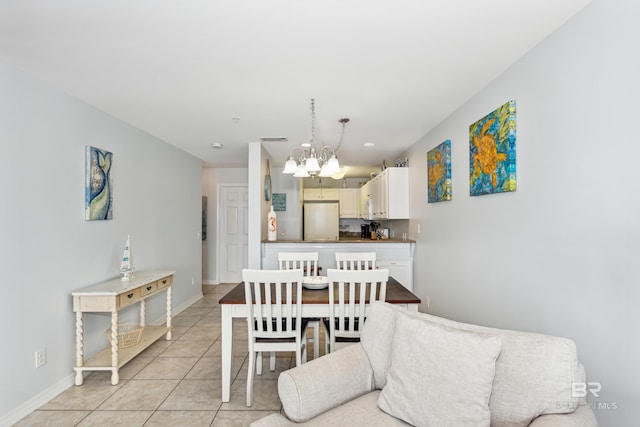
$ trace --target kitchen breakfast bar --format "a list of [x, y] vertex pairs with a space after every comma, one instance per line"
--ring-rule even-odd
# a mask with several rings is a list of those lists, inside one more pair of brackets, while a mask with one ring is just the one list
[[376, 264], [378, 268], [389, 269], [389, 274], [411, 292], [413, 288], [413, 263], [415, 247], [415, 241], [390, 239], [379, 240], [361, 239], [348, 239], [333, 241], [313, 241], [295, 240], [263, 241], [261, 247], [262, 269], [278, 269], [278, 252], [318, 252], [318, 265], [325, 273], [328, 268], [336, 268], [335, 252], [376, 252]]

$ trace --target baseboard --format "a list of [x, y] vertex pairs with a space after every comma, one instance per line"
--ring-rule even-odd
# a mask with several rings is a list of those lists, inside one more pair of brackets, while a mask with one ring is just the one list
[[204, 280], [203, 278], [202, 284], [205, 285], [216, 285], [220, 283], [214, 280]]
[[57, 396], [75, 383], [75, 373], [72, 373], [25, 402], [0, 418], [0, 426], [11, 426]]
[[[75, 372], [66, 377], [36, 395], [0, 418], [0, 427], [9, 427], [54, 398], [64, 391], [75, 384]], [[178, 314], [203, 297], [203, 293], [199, 293], [172, 310], [172, 317]], [[166, 316], [162, 316], [149, 324], [156, 326], [163, 325], [166, 321]]]

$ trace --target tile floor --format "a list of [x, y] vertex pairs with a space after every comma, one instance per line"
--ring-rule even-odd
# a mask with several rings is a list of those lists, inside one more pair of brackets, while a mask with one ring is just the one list
[[254, 378], [254, 405], [250, 408], [246, 407], [247, 349], [246, 320], [236, 318], [232, 380], [231, 399], [227, 404], [221, 402], [221, 312], [218, 300], [236, 284], [203, 286], [204, 297], [173, 318], [173, 337], [171, 341], [159, 340], [131, 361], [120, 370], [120, 383], [114, 387], [110, 383], [110, 372], [93, 372], [87, 375], [82, 386], [73, 386], [18, 422], [14, 427], [37, 426], [76, 426], [80, 427], [120, 425], [130, 427], [188, 426], [193, 427], [248, 426], [252, 421], [282, 410], [277, 391], [277, 378], [280, 372], [296, 365], [294, 354], [278, 353], [276, 371], [269, 372], [269, 357], [263, 357], [263, 374]]

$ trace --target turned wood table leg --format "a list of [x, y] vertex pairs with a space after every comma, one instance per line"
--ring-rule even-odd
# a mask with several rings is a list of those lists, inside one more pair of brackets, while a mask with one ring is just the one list
[[[76, 367], [82, 367], [84, 364], [84, 354], [83, 331], [83, 314], [81, 311], [77, 311], [76, 314]], [[75, 384], [79, 386], [83, 384], [83, 371], [79, 369], [76, 370]]]
[[144, 299], [140, 301], [140, 325], [141, 327], [145, 327], [146, 325], [146, 302]]
[[166, 314], [167, 318], [166, 323], [167, 328], [169, 328], [167, 333], [166, 336], [166, 340], [172, 340], [171, 321], [172, 314], [171, 310], [172, 290], [172, 288], [170, 285], [167, 289], [167, 301]]
[[111, 336], [112, 368], [112, 372], [111, 381], [112, 385], [117, 385], [119, 381], [118, 366], [118, 312], [113, 310], [111, 318]]

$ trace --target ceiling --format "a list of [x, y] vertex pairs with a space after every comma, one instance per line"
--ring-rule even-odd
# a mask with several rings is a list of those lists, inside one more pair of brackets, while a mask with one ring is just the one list
[[[292, 148], [311, 139], [310, 98], [315, 98], [319, 139], [336, 146], [341, 132], [340, 117], [351, 118], [337, 156], [344, 165], [391, 165], [404, 151], [538, 43], [586, 5], [591, 0], [340, 0], [171, 0], [38, 0], [0, 0], [0, 56], [15, 66], [105, 112], [203, 160], [205, 165], [222, 167], [247, 166], [248, 143], [262, 138], [285, 137], [286, 142], [264, 142], [265, 149], [273, 156], [272, 166], [281, 167]], [[223, 149], [211, 149], [212, 142], [224, 144]], [[374, 148], [363, 149], [364, 142], [375, 142]]]

